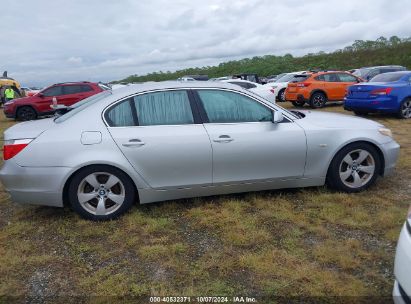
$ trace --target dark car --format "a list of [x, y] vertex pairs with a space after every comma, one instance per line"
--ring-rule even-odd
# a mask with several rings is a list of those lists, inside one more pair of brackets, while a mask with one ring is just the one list
[[357, 69], [353, 72], [353, 76], [354, 75], [368, 81], [370, 80], [377, 75], [390, 72], [404, 71], [407, 70], [405, 67], [397, 65], [391, 65], [387, 66], [383, 66], [365, 67], [358, 69]]
[[87, 82], [72, 82], [68, 83], [63, 83], [55, 84], [42, 90], [33, 96], [15, 99], [4, 104], [4, 113], [7, 118], [13, 118], [19, 120], [32, 120], [42, 116], [50, 115], [54, 113], [54, 111], [51, 107], [53, 99], [55, 96], [58, 105], [70, 106], [81, 100], [107, 89], [108, 88], [97, 83]]

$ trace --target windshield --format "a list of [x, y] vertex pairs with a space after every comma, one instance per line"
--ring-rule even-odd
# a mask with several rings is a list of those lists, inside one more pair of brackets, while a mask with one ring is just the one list
[[69, 106], [69, 111], [63, 115], [58, 117], [54, 120], [56, 123], [60, 123], [75, 115], [89, 106], [108, 96], [112, 94], [113, 93], [109, 90], [98, 93], [98, 94], [89, 97], [77, 103], [70, 107]]
[[312, 75], [306, 74], [308, 75], [294, 75], [294, 77], [289, 81], [295, 83], [304, 81]]
[[380, 74], [372, 78], [369, 82], [394, 82], [399, 80], [407, 73], [401, 73], [395, 72], [393, 73], [388, 73]]
[[370, 69], [368, 68], [364, 68], [366, 69], [359, 69], [357, 70], [352, 74], [358, 77], [362, 77], [368, 73]]
[[292, 80], [294, 78], [295, 74], [287, 74], [277, 79], [276, 82], [288, 82]]

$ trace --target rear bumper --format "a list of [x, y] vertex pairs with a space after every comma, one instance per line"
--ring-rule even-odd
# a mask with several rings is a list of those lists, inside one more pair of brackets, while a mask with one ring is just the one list
[[63, 205], [63, 198], [62, 191], [64, 184], [65, 178], [70, 172], [72, 168], [64, 167], [22, 167], [18, 165], [12, 160], [5, 161], [0, 171], [0, 180], [10, 195], [13, 202], [23, 204], [29, 204], [62, 207]]
[[381, 145], [380, 146], [380, 147], [384, 155], [385, 166], [384, 167], [384, 176], [388, 176], [389, 175], [394, 171], [396, 163], [398, 159], [400, 150], [400, 145], [394, 140], [393, 140], [385, 144]]
[[411, 282], [410, 278], [411, 268], [411, 235], [409, 231], [407, 231], [406, 224], [404, 224], [403, 228], [402, 228], [397, 247], [395, 259], [394, 272], [396, 279], [393, 290], [393, 298], [395, 303], [404, 303], [408, 304], [411, 303]]
[[399, 111], [399, 105], [396, 100], [390, 97], [377, 97], [379, 98], [368, 99], [364, 99], [344, 98], [344, 109], [350, 111], [359, 111], [373, 113], [383, 112], [388, 113], [395, 113]]
[[303, 94], [293, 93], [288, 93], [287, 91], [286, 96], [286, 100], [289, 101], [299, 101], [307, 103], [308, 101], [308, 99], [304, 97], [304, 95]]

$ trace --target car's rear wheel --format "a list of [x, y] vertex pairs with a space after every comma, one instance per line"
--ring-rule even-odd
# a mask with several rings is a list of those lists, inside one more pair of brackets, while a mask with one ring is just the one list
[[400, 110], [398, 114], [399, 117], [403, 119], [407, 119], [411, 118], [411, 98], [408, 98], [401, 103]]
[[292, 103], [295, 107], [300, 108], [304, 106], [305, 102], [304, 101], [300, 101], [296, 100], [298, 101], [293, 101]]
[[327, 98], [324, 93], [319, 92], [315, 92], [311, 97], [310, 100], [310, 104], [311, 108], [320, 108], [324, 107], [325, 103], [327, 102]]
[[133, 182], [125, 173], [118, 169], [110, 166], [100, 165], [85, 168], [77, 173], [71, 180], [68, 190], [68, 195], [71, 206], [78, 214], [84, 218], [92, 220], [107, 220], [114, 219], [121, 215], [131, 208], [135, 200], [136, 194], [135, 188]]
[[285, 94], [285, 89], [281, 89], [283, 90], [280, 90], [278, 94], [278, 98], [280, 102], [284, 102], [286, 101]]
[[368, 114], [368, 112], [360, 111], [354, 111], [354, 114], [358, 116], [367, 116]]
[[37, 114], [35, 110], [32, 107], [28, 106], [24, 106], [17, 109], [16, 118], [18, 120], [24, 121], [33, 120], [37, 118]]
[[332, 161], [327, 174], [327, 182], [330, 187], [340, 191], [349, 192], [359, 192], [367, 188], [373, 184], [378, 176], [381, 168], [381, 160], [378, 151], [370, 144], [361, 142], [348, 145], [339, 151]]

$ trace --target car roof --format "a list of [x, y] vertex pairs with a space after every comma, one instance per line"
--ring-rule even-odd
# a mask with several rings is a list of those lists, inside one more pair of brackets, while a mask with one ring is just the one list
[[228, 83], [225, 81], [195, 81], [191, 82], [181, 81], [164, 81], [162, 82], [155, 82], [136, 84], [129, 85], [118, 89], [112, 92], [113, 96], [125, 96], [143, 92], [147, 91], [167, 89], [176, 89], [206, 88], [223, 88], [228, 89], [243, 90], [236, 85]]
[[361, 69], [366, 69], [381, 68], [405, 68], [404, 66], [398, 65], [384, 65], [380, 66], [370, 66], [358, 68]]

